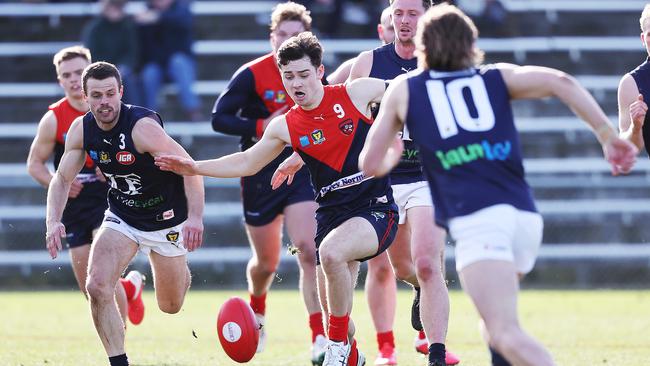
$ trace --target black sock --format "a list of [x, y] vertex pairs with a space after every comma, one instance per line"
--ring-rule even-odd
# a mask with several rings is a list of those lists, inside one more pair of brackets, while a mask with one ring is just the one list
[[511, 366], [511, 365], [501, 354], [497, 352], [494, 348], [490, 347], [489, 349], [491, 356], [492, 362], [492, 366]]
[[434, 343], [429, 346], [429, 352], [428, 359], [430, 365], [438, 365], [442, 361], [441, 365], [445, 365], [445, 353], [446, 355], [445, 345], [441, 343]]
[[126, 354], [123, 354], [115, 356], [109, 357], [109, 360], [110, 366], [129, 366], [129, 364], [128, 359]]
[[411, 313], [411, 319], [412, 327], [417, 331], [422, 331], [423, 329], [420, 316], [420, 287], [414, 287], [415, 293], [414, 299], [412, 304]]

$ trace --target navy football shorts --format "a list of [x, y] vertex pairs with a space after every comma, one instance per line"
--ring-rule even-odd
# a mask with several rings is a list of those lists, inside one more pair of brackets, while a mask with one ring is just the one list
[[317, 224], [317, 231], [315, 239], [317, 250], [316, 255], [317, 265], [320, 265], [320, 259], [318, 249], [326, 235], [344, 222], [354, 217], [361, 217], [368, 221], [373, 227], [376, 233], [378, 241], [378, 249], [376, 253], [370, 256], [357, 259], [359, 262], [363, 262], [379, 255], [389, 248], [395, 238], [397, 232], [399, 219], [396, 205], [392, 201], [388, 203], [375, 203], [373, 199], [366, 205], [349, 211], [347, 207], [340, 207], [336, 209], [324, 210], [316, 214]]
[[85, 183], [81, 193], [76, 199], [69, 199], [63, 214], [62, 221], [65, 227], [66, 233], [66, 239], [68, 248], [75, 248], [92, 242], [93, 235], [93, 231], [100, 227], [104, 217], [104, 212], [108, 206], [106, 197], [107, 185], [102, 182]]
[[299, 202], [308, 201], [314, 201], [315, 194], [310, 181], [310, 174], [305, 166], [295, 175], [291, 185], [284, 184], [276, 190], [271, 189], [271, 179], [276, 168], [285, 159], [279, 160], [277, 159], [268, 165], [255, 175], [241, 178], [243, 208], [244, 210], [244, 216], [246, 224], [253, 226], [262, 226], [270, 223], [279, 215], [283, 213], [285, 207]]

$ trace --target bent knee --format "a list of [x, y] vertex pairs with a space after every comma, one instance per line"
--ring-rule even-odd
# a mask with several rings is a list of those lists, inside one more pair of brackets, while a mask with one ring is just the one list
[[498, 327], [494, 327], [494, 329], [488, 329], [490, 344], [494, 347], [501, 352], [506, 353], [510, 353], [513, 351], [517, 351], [517, 343], [521, 336], [522, 330], [516, 325], [509, 325], [511, 326]]
[[415, 260], [415, 269], [417, 277], [420, 281], [426, 281], [435, 280], [436, 278], [441, 276], [442, 271], [440, 262], [435, 260], [432, 258], [421, 258]]
[[106, 281], [99, 280], [91, 277], [89, 277], [86, 283], [85, 287], [85, 291], [88, 297], [92, 299], [109, 299], [113, 297], [115, 292], [115, 284], [111, 285]]
[[183, 304], [183, 300], [177, 301], [163, 300], [159, 300], [158, 303], [159, 308], [162, 312], [170, 314], [174, 314], [178, 313], [181, 309]]

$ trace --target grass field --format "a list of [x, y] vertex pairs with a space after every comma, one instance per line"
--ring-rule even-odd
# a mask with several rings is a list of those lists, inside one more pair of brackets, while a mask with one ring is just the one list
[[[523, 325], [547, 345], [560, 365], [616, 365], [635, 366], [650, 365], [650, 291], [524, 291], [519, 304]], [[0, 292], [0, 308], [2, 312], [2, 324], [0, 328], [0, 365], [48, 365], [106, 365], [106, 358], [94, 330], [86, 302], [78, 292]], [[211, 365], [233, 365], [222, 350], [215, 333], [216, 314], [221, 303], [230, 296], [245, 296], [245, 291], [190, 291], [183, 310], [177, 315], [162, 314], [155, 306], [152, 291], [143, 294], [148, 308], [144, 322], [139, 327], [129, 326], [127, 333], [127, 349], [132, 365], [204, 366]], [[309, 365], [307, 319], [297, 292], [275, 290], [268, 295], [267, 328], [269, 339], [266, 352], [256, 356], [249, 365]], [[463, 365], [489, 365], [488, 357], [477, 330], [477, 316], [467, 297], [462, 292], [454, 291], [451, 295], [451, 316], [447, 346], [461, 357]], [[409, 366], [427, 365], [424, 359], [412, 350], [413, 333], [408, 316], [411, 296], [409, 291], [400, 291], [395, 331], [400, 365]], [[353, 316], [357, 325], [360, 348], [367, 356], [370, 366], [376, 355], [375, 336], [362, 292], [357, 292]]]

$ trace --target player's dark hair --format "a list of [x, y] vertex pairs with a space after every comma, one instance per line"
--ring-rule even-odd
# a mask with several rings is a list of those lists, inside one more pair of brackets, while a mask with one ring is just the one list
[[62, 49], [55, 54], [53, 58], [53, 63], [57, 69], [62, 62], [70, 60], [76, 58], [80, 58], [84, 59], [88, 62], [91, 62], [91, 53], [89, 49], [79, 45], [68, 47]]
[[[425, 11], [427, 10], [432, 6], [436, 4], [441, 2], [442, 1], [422, 0], [422, 5]], [[392, 6], [395, 1], [396, 0], [389, 0], [389, 5], [391, 5]]]
[[98, 80], [104, 80], [113, 77], [117, 80], [118, 85], [121, 89], [122, 85], [121, 76], [116, 66], [108, 62], [100, 61], [101, 62], [96, 62], [89, 65], [85, 68], [82, 74], [82, 85], [84, 94], [87, 96], [87, 80], [91, 78]]
[[283, 43], [277, 52], [277, 58], [278, 66], [286, 66], [291, 61], [299, 60], [306, 56], [310, 58], [310, 63], [316, 68], [320, 67], [322, 63], [322, 59], [323, 49], [317, 37], [310, 32], [303, 32], [296, 36], [290, 38]]
[[455, 6], [444, 3], [433, 7], [426, 12], [419, 20], [416, 41], [419, 66], [428, 69], [444, 71], [456, 71], [476, 66], [483, 61], [483, 52], [476, 47], [476, 42], [478, 35], [478, 30], [471, 19]]
[[278, 4], [274, 8], [271, 17], [270, 30], [273, 31], [279, 26], [279, 24], [285, 21], [298, 21], [302, 23], [305, 30], [310, 32], [312, 20], [310, 13], [303, 5], [290, 1]]

